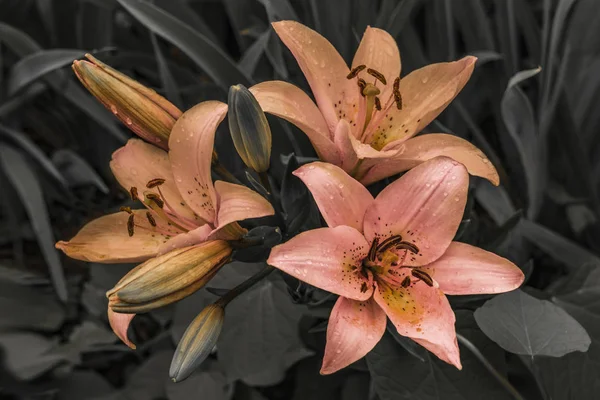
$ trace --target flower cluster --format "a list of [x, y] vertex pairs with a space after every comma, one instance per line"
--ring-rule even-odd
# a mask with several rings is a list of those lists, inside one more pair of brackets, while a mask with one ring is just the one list
[[[112, 155], [111, 168], [119, 183], [142, 208], [122, 207], [120, 211], [89, 222], [71, 241], [56, 243], [71, 258], [100, 263], [141, 262], [108, 291], [108, 319], [118, 338], [135, 349], [126, 332], [134, 316], [177, 301], [204, 287], [222, 267], [235, 258], [236, 250], [253, 244], [245, 239], [247, 231], [239, 221], [279, 214], [278, 196], [273, 196], [268, 175], [271, 153], [271, 132], [264, 111], [293, 123], [307, 135], [321, 161], [303, 165], [294, 172], [310, 191], [327, 226], [303, 232], [272, 248], [266, 263], [308, 284], [340, 296], [330, 314], [322, 373], [328, 374], [345, 367], [366, 355], [384, 335], [388, 317], [400, 335], [407, 336], [446, 362], [461, 368], [455, 330], [455, 316], [445, 295], [499, 293], [519, 288], [524, 278], [520, 269], [508, 260], [468, 244], [453, 241], [463, 215], [468, 194], [469, 173], [499, 184], [498, 172], [481, 151], [466, 140], [445, 133], [416, 135], [438, 116], [467, 83], [475, 65], [475, 57], [423, 67], [402, 78], [400, 56], [394, 39], [383, 30], [367, 28], [350, 68], [324, 37], [297, 22], [284, 21], [272, 24], [276, 32], [295, 57], [312, 90], [316, 103], [300, 89], [284, 81], [266, 81], [247, 89], [240, 85], [231, 87], [228, 104], [206, 100], [183, 113], [163, 97], [95, 59], [74, 62], [73, 68], [84, 86], [143, 140], [133, 139]], [[227, 303], [268, 272], [238, 286], [199, 314], [186, 330], [173, 359], [170, 374], [175, 381], [185, 379], [210, 353], [222, 328]], [[234, 146], [247, 168], [257, 174], [265, 189], [260, 194], [242, 184], [219, 163], [214, 147], [215, 130], [227, 114]], [[374, 197], [366, 185], [405, 172]], [[223, 178], [213, 182], [213, 172]]]

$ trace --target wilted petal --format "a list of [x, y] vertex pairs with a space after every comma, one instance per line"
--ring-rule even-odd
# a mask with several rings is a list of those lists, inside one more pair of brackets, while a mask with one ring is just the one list
[[495, 168], [482, 151], [466, 140], [447, 134], [425, 134], [408, 140], [398, 146], [398, 153], [392, 157], [378, 161], [365, 175], [361, 180], [363, 184], [368, 185], [382, 179], [410, 169], [423, 162], [439, 156], [445, 156], [453, 159], [463, 164], [471, 175], [483, 177], [495, 185], [499, 185], [499, 177]]
[[267, 263], [307, 283], [333, 293], [356, 300], [367, 300], [371, 295], [373, 290], [366, 279], [358, 272], [358, 267], [368, 252], [368, 244], [361, 233], [355, 229], [347, 226], [339, 226], [335, 228], [321, 228], [304, 232], [294, 237], [287, 242], [273, 248], [268, 259]]
[[421, 344], [441, 359], [461, 368], [459, 352], [456, 340], [455, 323], [455, 316], [444, 294], [440, 289], [430, 286], [419, 280], [413, 281], [410, 286], [406, 288], [389, 286], [388, 284], [380, 282], [374, 293], [374, 299], [385, 312], [401, 335], [409, 337]]
[[337, 165], [341, 164], [340, 157], [332, 140], [332, 136], [321, 112], [307, 94], [297, 87], [289, 83], [281, 81], [267, 81], [257, 84], [249, 89], [255, 96], [264, 112], [272, 114], [284, 119], [298, 127], [308, 136], [320, 159]]
[[329, 128], [329, 132], [333, 132], [341, 115], [348, 120], [355, 120], [356, 108], [352, 106], [357, 104], [360, 95], [355, 81], [346, 79], [349, 69], [341, 56], [329, 41], [313, 30], [295, 21], [280, 21], [272, 24], [276, 32], [295, 57], [309, 84], [321, 112]]
[[[352, 65], [353, 68], [360, 65], [364, 65], [381, 73], [385, 76], [387, 83], [385, 86], [379, 81], [377, 85], [381, 90], [380, 98], [386, 100], [390, 96], [394, 79], [400, 76], [401, 66], [400, 54], [395, 39], [386, 31], [376, 28], [367, 27], [353, 60]], [[362, 78], [371, 82], [374, 78], [364, 70], [358, 75]]]
[[446, 157], [438, 157], [416, 167], [388, 186], [380, 193], [366, 213], [364, 223], [365, 236], [369, 242], [378, 234], [383, 238], [392, 235], [401, 235], [403, 239], [417, 246], [420, 251], [416, 254], [412, 254], [404, 260], [403, 264], [409, 266], [419, 266], [431, 263], [442, 255], [451, 242], [462, 219], [468, 191], [469, 176], [463, 165]]
[[373, 197], [365, 187], [346, 173], [342, 169], [331, 164], [319, 162], [314, 162], [297, 169], [294, 174], [304, 182], [312, 194], [322, 215], [330, 228], [343, 225], [352, 227], [362, 233], [363, 222], [365, 211], [373, 202]]
[[[177, 187], [172, 173], [168, 155], [166, 151], [149, 144], [139, 139], [130, 139], [127, 144], [114, 152], [110, 164], [111, 169], [116, 178], [123, 188], [128, 191], [133, 187], [137, 188], [138, 199], [144, 202], [144, 193], [153, 193], [157, 195], [164, 194], [165, 210], [181, 225], [190, 228], [204, 223], [185, 203]], [[146, 188], [147, 182], [158, 178], [165, 179], [164, 183], [158, 187]]]
[[523, 273], [518, 267], [508, 260], [495, 254], [470, 245], [458, 242], [452, 242], [442, 257], [421, 269], [425, 271], [439, 283], [439, 287], [445, 294], [454, 295], [483, 294], [487, 293], [491, 294], [502, 293], [516, 289], [523, 283], [524, 277]]
[[227, 111], [227, 105], [217, 101], [205, 101], [186, 111], [173, 127], [169, 141], [169, 156], [177, 187], [189, 206], [202, 218], [208, 222], [213, 223], [216, 217], [216, 197], [211, 176], [211, 164], [216, 128], [224, 118]]
[[108, 308], [108, 317], [109, 323], [113, 331], [120, 340], [125, 344], [132, 349], [136, 350], [136, 345], [130, 341], [127, 334], [128, 328], [132, 320], [136, 314], [131, 314], [117, 313], [113, 311], [109, 306]]
[[409, 138], [419, 132], [441, 113], [463, 88], [469, 79], [475, 66], [476, 57], [468, 56], [458, 61], [446, 63], [431, 64], [412, 72], [401, 80], [399, 89], [402, 99], [402, 109], [398, 110], [394, 104], [388, 112], [372, 122], [368, 129], [366, 137], [371, 141], [383, 135], [382, 129], [386, 128], [386, 139], [377, 141], [384, 145], [396, 140]]
[[386, 314], [376, 302], [372, 299], [361, 302], [343, 297], [339, 297], [331, 313], [327, 330], [327, 341], [321, 374], [331, 374], [349, 365], [363, 357], [373, 348], [385, 333], [386, 325]]
[[129, 214], [125, 212], [120, 212], [103, 216], [88, 223], [69, 241], [60, 241], [56, 244], [56, 248], [61, 250], [69, 257], [83, 261], [103, 263], [123, 263], [144, 261], [156, 255], [159, 249], [170, 237], [182, 233], [159, 218], [154, 218], [158, 226], [154, 227], [148, 221], [145, 210], [133, 210], [134, 216], [134, 235], [130, 237], [127, 226]]
[[266, 199], [256, 192], [244, 186], [221, 181], [215, 181], [215, 188], [218, 198], [218, 213], [216, 223], [217, 227], [220, 228], [230, 223], [247, 219], [262, 217], [275, 214], [272, 206]]

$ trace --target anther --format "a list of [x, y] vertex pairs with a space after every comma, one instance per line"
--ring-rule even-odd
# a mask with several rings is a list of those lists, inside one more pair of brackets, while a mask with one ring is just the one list
[[406, 276], [402, 282], [401, 281], [401, 285], [403, 288], [407, 288], [411, 284], [411, 280], [409, 276]]
[[164, 184], [165, 180], [166, 179], [160, 178], [156, 178], [147, 182], [146, 187], [149, 188], [153, 188], [161, 185]]
[[365, 94], [364, 96], [363, 92], [366, 86], [366, 82], [361, 78], [359, 78], [357, 83], [360, 89], [360, 93], [364, 98]]
[[376, 78], [377, 80], [381, 81], [382, 84], [387, 84], [386, 80], [384, 75], [378, 71], [371, 68], [367, 68], [367, 73]]
[[123, 211], [129, 213], [127, 214], [132, 214], [132, 211], [130, 207], [128, 207], [122, 206], [121, 208], [120, 206], [120, 211]]
[[155, 227], [157, 226], [156, 222], [154, 218], [150, 212], [146, 212], [146, 216], [151, 226]]
[[361, 287], [360, 289], [361, 293], [365, 293], [368, 289], [368, 285], [364, 282], [362, 282]]
[[417, 269], [412, 269], [411, 272], [412, 276], [413, 276], [419, 279], [432, 288], [433, 284], [433, 279], [425, 272], [421, 270]]
[[381, 103], [379, 97], [375, 97], [375, 108], [379, 111], [381, 111], [382, 107], [381, 108]]
[[348, 79], [352, 79], [356, 77], [358, 74], [359, 73], [366, 68], [366, 65], [359, 65], [352, 69], [346, 78]]
[[394, 100], [396, 104], [398, 110], [402, 110], [402, 98], [399, 89], [400, 78], [398, 77], [394, 80], [393, 86], [393, 90]]
[[136, 200], [138, 199], [138, 191], [136, 187], [131, 187], [129, 192], [130, 192], [131, 199], [135, 201]]
[[377, 252], [381, 253], [386, 251], [388, 249], [401, 242], [402, 240], [402, 236], [400, 235], [395, 235], [389, 237], [382, 242], [378, 247]]
[[419, 248], [415, 245], [411, 243], [403, 241], [395, 245], [395, 248], [398, 249], [407, 250], [415, 254], [418, 254], [419, 252]]
[[129, 236], [132, 237], [134, 234], [134, 215], [133, 213], [129, 215], [127, 223], [127, 227]]
[[377, 260], [376, 259], [377, 251], [379, 240], [378, 236], [373, 239], [373, 241], [369, 250], [368, 256], [368, 260], [373, 261]]
[[154, 202], [158, 207], [162, 209], [164, 206], [164, 202], [157, 194], [153, 193], [148, 193], [144, 196], [146, 196], [146, 198]]

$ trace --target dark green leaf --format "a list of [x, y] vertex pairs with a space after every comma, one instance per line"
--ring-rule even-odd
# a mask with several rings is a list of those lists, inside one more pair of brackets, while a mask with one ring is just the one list
[[[201, 368], [184, 381], [176, 383], [169, 383], [166, 387], [167, 399], [172, 400], [206, 399], [209, 400], [229, 400], [231, 396], [232, 387], [227, 384], [224, 374], [216, 368]], [[214, 365], [217, 363], [208, 363]]]
[[52, 157], [52, 161], [67, 179], [69, 187], [74, 187], [80, 185], [87, 185], [91, 184], [96, 186], [101, 191], [106, 194], [110, 191], [102, 179], [92, 168], [87, 162], [76, 153], [68, 149], [62, 149], [55, 152]]
[[57, 302], [54, 296], [42, 287], [36, 288], [4, 280], [0, 280], [0, 308], [2, 311], [2, 317], [0, 320], [0, 329], [27, 329], [53, 331], [59, 328], [65, 319], [65, 311], [61, 304]]
[[50, 351], [57, 345], [56, 341], [34, 333], [26, 332], [14, 331], [0, 333], [0, 348], [3, 354], [3, 364], [13, 375], [22, 380], [30, 380], [39, 376], [66, 361], [65, 355]]
[[166, 97], [175, 105], [179, 108], [183, 108], [183, 102], [173, 75], [170, 70], [167, 61], [164, 56], [155, 35], [151, 32], [151, 40], [154, 51], [156, 57], [160, 75]]
[[542, 355], [557, 357], [576, 351], [586, 352], [590, 344], [590, 338], [583, 327], [563, 310], [550, 302], [545, 300], [539, 300], [519, 290], [500, 295], [487, 302], [475, 312], [475, 318], [479, 326], [487, 336], [506, 350], [516, 354], [528, 355], [532, 357]]

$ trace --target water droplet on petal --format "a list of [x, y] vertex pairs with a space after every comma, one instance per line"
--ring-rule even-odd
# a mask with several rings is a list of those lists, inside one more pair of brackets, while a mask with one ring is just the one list
[[117, 115], [118, 113], [118, 111], [116, 107], [117, 106], [111, 105], [110, 108], [113, 114]]
[[127, 125], [132, 125], [132, 121], [131, 118], [127, 117], [125, 122], [126, 122]]

